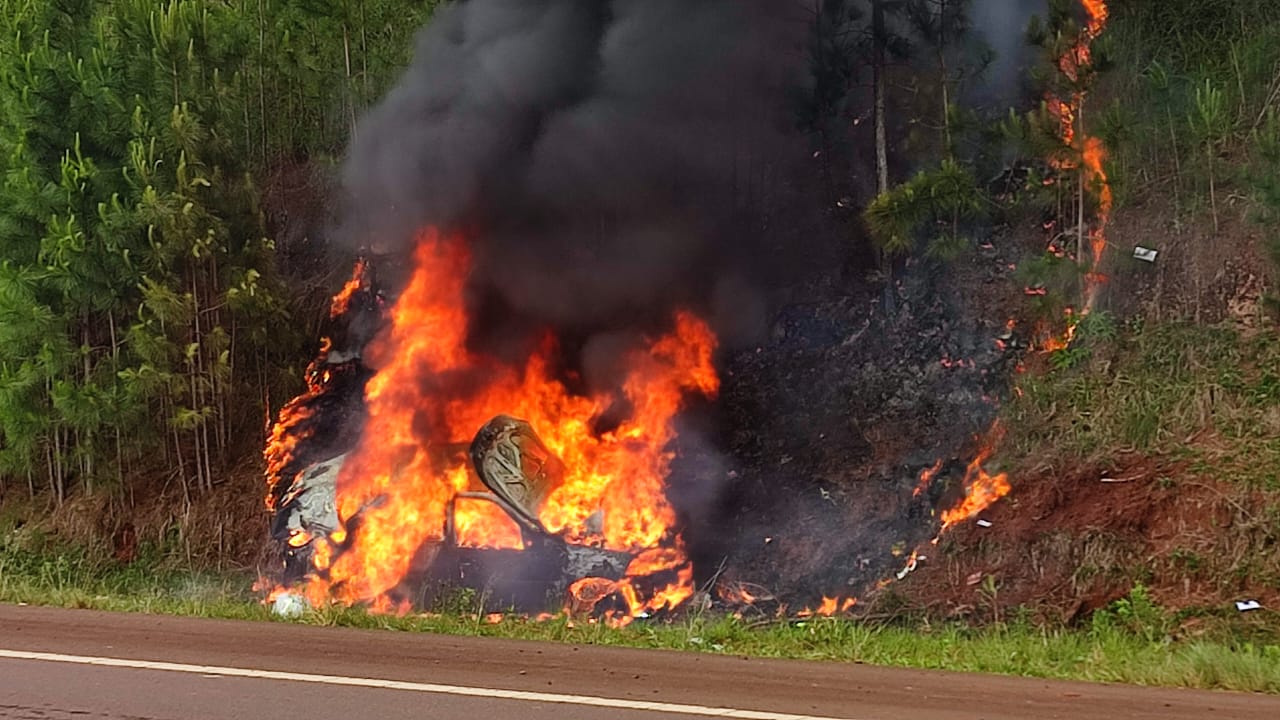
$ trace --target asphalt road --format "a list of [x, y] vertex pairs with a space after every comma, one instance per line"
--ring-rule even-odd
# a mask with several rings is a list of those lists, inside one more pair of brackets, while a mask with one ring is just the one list
[[687, 717], [729, 717], [780, 720], [823, 717], [856, 720], [1037, 720], [1050, 718], [1196, 720], [1280, 718], [1280, 697], [1154, 689], [868, 667], [862, 665], [761, 660], [709, 655], [313, 627], [279, 623], [255, 623], [6, 606], [0, 605], [0, 718], [42, 719], [215, 720], [273, 716], [293, 720], [356, 720], [403, 717], [470, 718], [669, 720]]

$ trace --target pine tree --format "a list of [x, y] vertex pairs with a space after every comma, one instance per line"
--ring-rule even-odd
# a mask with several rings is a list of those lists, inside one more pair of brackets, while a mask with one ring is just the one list
[[[77, 481], [87, 492], [106, 479], [122, 480], [129, 462], [142, 463], [162, 446], [193, 488], [210, 488], [232, 440], [231, 421], [244, 416], [233, 370], [237, 351], [257, 362], [282, 308], [273, 296], [270, 243], [264, 240], [244, 151], [245, 85], [239, 73], [248, 56], [245, 18], [234, 8], [197, 0], [162, 3], [122, 0], [111, 4], [63, 3], [57, 11], [42, 3], [10, 3], [0, 46], [0, 145], [5, 169], [0, 190], [0, 312], [8, 342], [0, 351], [0, 419], [5, 429], [0, 449], [0, 473], [34, 478], [41, 462], [54, 496], [62, 500]], [[267, 324], [254, 343], [235, 348], [236, 321]]]

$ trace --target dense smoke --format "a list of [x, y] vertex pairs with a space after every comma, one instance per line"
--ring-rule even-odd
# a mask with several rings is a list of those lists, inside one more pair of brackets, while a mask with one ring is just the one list
[[1028, 45], [1026, 31], [1033, 16], [1044, 16], [1047, 8], [1047, 0], [977, 0], [972, 7], [970, 18], [973, 30], [994, 54], [992, 61], [975, 88], [977, 100], [997, 105], [1016, 103], [1021, 97], [1028, 74], [1027, 67], [1033, 59], [1032, 48]]
[[482, 318], [516, 328], [548, 325], [584, 337], [627, 330], [667, 316], [675, 305], [690, 304], [713, 315], [723, 333], [758, 326], [749, 268], [758, 263], [759, 225], [752, 220], [752, 178], [783, 156], [804, 157], [781, 149], [787, 129], [779, 87], [794, 63], [806, 28], [793, 3], [780, 0], [471, 0], [444, 6], [421, 33], [412, 65], [388, 97], [360, 123], [344, 173], [353, 216], [345, 232], [355, 243], [385, 253], [404, 254], [418, 229], [429, 225], [468, 232], [477, 257], [472, 291]]

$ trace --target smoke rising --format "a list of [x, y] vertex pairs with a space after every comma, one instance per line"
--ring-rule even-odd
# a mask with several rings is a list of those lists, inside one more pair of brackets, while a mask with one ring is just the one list
[[343, 174], [351, 209], [344, 236], [374, 251], [405, 255], [419, 227], [431, 225], [468, 232], [477, 264], [471, 288], [479, 304], [503, 311], [489, 314], [588, 335], [619, 330], [668, 316], [673, 306], [689, 304], [721, 318], [721, 332], [747, 331], [760, 325], [749, 316], [760, 311], [749, 278], [761, 239], [751, 228], [746, 177], [755, 169], [776, 161], [786, 141], [779, 87], [799, 54], [794, 50], [806, 29], [791, 3], [773, 0], [469, 0], [444, 6], [420, 34], [414, 60], [397, 86], [359, 125]]
[[1032, 51], [1027, 43], [1026, 32], [1032, 17], [1036, 15], [1043, 16], [1047, 10], [1047, 0], [978, 0], [970, 11], [973, 29], [994, 53], [994, 58], [975, 91], [980, 100], [1000, 104], [1012, 103], [1020, 99], [1027, 74], [1027, 67], [1032, 59]]

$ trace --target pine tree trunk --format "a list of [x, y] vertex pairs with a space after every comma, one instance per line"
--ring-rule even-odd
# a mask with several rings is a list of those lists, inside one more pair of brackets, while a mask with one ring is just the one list
[[[1091, 261], [1087, 255], [1085, 205], [1085, 189], [1087, 182], [1087, 170], [1084, 158], [1084, 101], [1077, 102], [1078, 109], [1077, 114], [1078, 121], [1076, 137], [1080, 139], [1081, 149], [1079, 173], [1079, 184], [1077, 202], [1077, 233], [1078, 237], [1077, 258], [1077, 264], [1084, 264], [1085, 272], [1089, 272]], [[1081, 283], [1081, 308], [1088, 308], [1088, 301], [1089, 283], [1086, 276]]]
[[950, 122], [949, 71], [945, 55], [947, 39], [946, 34], [947, 10], [948, 4], [947, 0], [941, 0], [939, 8], [939, 26], [937, 54], [942, 97], [942, 115], [945, 147], [944, 156], [948, 158], [953, 157], [953, 140]]
[[[220, 462], [225, 464], [229, 432], [227, 428], [228, 409], [227, 400], [230, 394], [231, 376], [225, 381], [219, 379], [220, 358], [215, 356], [210, 358], [209, 378], [211, 390], [216, 411], [214, 430], [216, 445]], [[214, 298], [222, 298], [219, 270], [216, 253], [211, 257], [211, 293]], [[212, 309], [211, 328], [222, 328], [221, 308], [224, 302], [214, 302]], [[234, 352], [234, 329], [228, 342], [228, 364], [230, 368]], [[231, 320], [234, 324], [234, 315]]]
[[[191, 409], [198, 414], [202, 411], [203, 401], [202, 392], [199, 386], [199, 364], [202, 356], [200, 322], [200, 306], [197, 280], [193, 269], [191, 283], [193, 303], [192, 326], [190, 330], [190, 340], [197, 348], [193, 358], [188, 358], [187, 369], [189, 383]], [[197, 490], [203, 490], [205, 483], [202, 470], [199, 427], [195, 427], [192, 432], [194, 447], [194, 458], [196, 486]]]
[[886, 99], [886, 82], [884, 68], [877, 63], [875, 73], [875, 147], [877, 178], [877, 194], [886, 194], [889, 190], [889, 183], [887, 149], [887, 135], [885, 111]]
[[225, 464], [229, 450], [231, 434], [230, 419], [230, 413], [226, 403], [222, 398], [232, 393], [235, 387], [237, 366], [236, 361], [236, 350], [238, 325], [234, 313], [230, 313], [230, 325], [228, 349], [228, 360], [227, 377], [223, 387], [220, 399], [223, 408], [219, 419], [219, 432], [220, 454]]
[[943, 54], [940, 50], [939, 57], [941, 74], [943, 79], [941, 88], [942, 94], [942, 116], [944, 132], [944, 140], [945, 146], [944, 153], [946, 157], [951, 158], [954, 152], [954, 146], [950, 121], [950, 112], [949, 84], [947, 79], [948, 71]]
[[46, 465], [46, 470], [48, 477], [49, 488], [56, 501], [58, 496], [56, 475], [54, 459], [54, 451], [55, 441], [46, 439], [45, 443]]
[[354, 85], [352, 81], [351, 60], [349, 30], [346, 23], [343, 23], [343, 41], [344, 57], [346, 80], [344, 93], [348, 110], [349, 128], [349, 138], [355, 139], [356, 115], [354, 96]]
[[360, 30], [361, 40], [361, 86], [362, 90], [361, 97], [361, 105], [369, 101], [367, 26], [366, 9], [364, 0], [359, 1], [361, 26]]
[[189, 508], [191, 504], [191, 496], [188, 476], [183, 457], [183, 450], [177, 425], [171, 427], [174, 444], [175, 456], [177, 461], [180, 480], [183, 492], [184, 502], [184, 506]]
[[[92, 432], [86, 437], [81, 437], [77, 431], [77, 447], [82, 448], [81, 457], [81, 469], [85, 495], [92, 495], [94, 491], [94, 468], [93, 463], [95, 451]], [[82, 373], [82, 387], [89, 388], [92, 372], [92, 363], [89, 350], [92, 346], [92, 340], [89, 334], [89, 321], [88, 314], [84, 313], [81, 320], [81, 333], [82, 347], [86, 350], [83, 354]]]
[[[886, 34], [887, 30], [883, 0], [872, 0], [873, 66], [874, 98], [874, 125], [877, 180], [877, 194], [884, 195], [889, 191], [889, 181], [887, 149], [886, 107], [887, 81]], [[895, 308], [892, 258], [886, 252], [878, 251], [878, 262], [885, 281], [884, 304], [886, 312], [893, 312]]]
[[[113, 424], [117, 473], [118, 482], [121, 488], [125, 488], [124, 467], [121, 426], [118, 420]], [[119, 369], [119, 346], [113, 312], [109, 311], [107, 315], [111, 350], [112, 368], [113, 376], [118, 377]]]
[[54, 471], [54, 489], [56, 501], [59, 506], [63, 504], [66, 495], [64, 469], [62, 461], [62, 432], [60, 428], [55, 428], [54, 433], [53, 459]]
[[1213, 144], [1209, 141], [1206, 145], [1210, 189], [1211, 207], [1214, 224], [1215, 237], [1220, 230], [1219, 223], [1219, 214], [1216, 199], [1215, 161]]
[[1181, 211], [1180, 197], [1181, 191], [1181, 170], [1180, 155], [1177, 132], [1173, 118], [1171, 107], [1166, 104], [1166, 112], [1168, 119], [1171, 138], [1171, 150], [1174, 161], [1175, 176], [1174, 181], [1174, 198], [1175, 212], [1180, 219]]
[[265, 23], [264, 0], [258, 0], [259, 49], [259, 60], [257, 64], [258, 82], [258, 91], [260, 104], [261, 146], [261, 162], [265, 166], [267, 161], [268, 145], [267, 112], [265, 102], [265, 73], [268, 66], [265, 56]]

